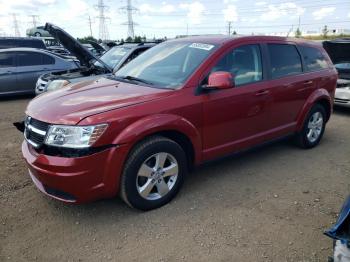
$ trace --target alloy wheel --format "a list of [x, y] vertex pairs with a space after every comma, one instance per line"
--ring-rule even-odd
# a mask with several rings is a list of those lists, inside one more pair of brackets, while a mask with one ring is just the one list
[[307, 128], [308, 128], [307, 133], [307, 139], [310, 141], [308, 142], [314, 143], [320, 136], [322, 132], [323, 126], [323, 116], [321, 112], [316, 112], [314, 113], [313, 113], [309, 120]]
[[141, 197], [148, 200], [157, 200], [165, 196], [171, 191], [175, 184], [179, 174], [178, 164], [174, 156], [168, 153], [164, 152], [160, 152], [153, 155], [146, 159], [140, 167], [137, 174], [136, 183], [137, 190]]

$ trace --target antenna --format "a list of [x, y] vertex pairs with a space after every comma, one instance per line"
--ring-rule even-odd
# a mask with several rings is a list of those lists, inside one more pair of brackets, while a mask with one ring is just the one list
[[31, 21], [32, 20], [31, 22], [34, 28], [35, 27], [36, 28], [37, 27], [37, 23], [39, 20], [39, 16], [37, 15], [28, 15], [31, 19], [32, 17]]
[[123, 7], [122, 7], [119, 9], [127, 13], [127, 17], [128, 21], [124, 23], [121, 24], [123, 25], [127, 25], [128, 27], [128, 37], [134, 38], [135, 34], [134, 33], [134, 26], [138, 24], [133, 21], [133, 19], [132, 14], [139, 10], [133, 6], [132, 5], [131, 0], [127, 0], [127, 5]]
[[12, 13], [13, 20], [14, 34], [16, 37], [19, 37], [20, 35], [19, 27], [17, 18], [17, 14], [16, 13]]
[[94, 7], [97, 8], [99, 12], [99, 16], [96, 17], [99, 18], [99, 37], [101, 40], [105, 40], [109, 39], [109, 34], [108, 29], [106, 25], [106, 20], [111, 19], [105, 16], [105, 12], [109, 7], [105, 5], [104, 4], [103, 0], [99, 0], [98, 3], [99, 4]]

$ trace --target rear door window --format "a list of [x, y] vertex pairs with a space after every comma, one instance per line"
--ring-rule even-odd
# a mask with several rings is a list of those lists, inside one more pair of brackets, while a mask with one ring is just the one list
[[321, 51], [318, 49], [313, 47], [303, 46], [299, 46], [299, 48], [302, 54], [305, 63], [305, 67], [306, 71], [315, 71], [324, 69], [328, 68], [328, 64], [326, 59], [323, 55]]
[[18, 66], [31, 66], [42, 65], [43, 63], [42, 54], [38, 53], [30, 52], [18, 52], [17, 59], [18, 57]]
[[15, 65], [15, 54], [14, 52], [10, 52], [8, 53], [0, 53], [0, 68], [14, 67]]
[[280, 78], [286, 76], [298, 74], [302, 72], [302, 65], [300, 56], [295, 46], [288, 44], [268, 44], [268, 48], [270, 61], [270, 72], [272, 79]]

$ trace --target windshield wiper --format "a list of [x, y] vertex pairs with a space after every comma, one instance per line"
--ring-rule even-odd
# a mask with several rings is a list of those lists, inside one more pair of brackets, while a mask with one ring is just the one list
[[128, 75], [126, 76], [124, 76], [120, 77], [120, 78], [132, 81], [134, 81], [142, 83], [149, 85], [154, 85], [154, 83], [148, 81], [140, 78]]

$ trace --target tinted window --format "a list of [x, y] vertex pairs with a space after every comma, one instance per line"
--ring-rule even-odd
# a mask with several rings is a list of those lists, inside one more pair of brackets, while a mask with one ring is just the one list
[[53, 57], [46, 55], [42, 54], [43, 58], [43, 62], [42, 64], [46, 65], [51, 64], [55, 64], [55, 59]]
[[327, 61], [321, 52], [321, 51], [316, 48], [304, 46], [300, 46], [300, 50], [302, 54], [305, 63], [306, 71], [314, 71], [322, 69], [328, 68], [328, 64]]
[[237, 48], [230, 52], [221, 59], [214, 67], [211, 72], [222, 71], [230, 72], [234, 77], [235, 81], [235, 85], [239, 85], [256, 82], [262, 80], [262, 69], [261, 54], [260, 49], [258, 45], [246, 45]]
[[278, 78], [285, 76], [297, 74], [302, 72], [302, 66], [300, 56], [295, 46], [286, 44], [268, 44], [269, 55], [271, 64], [271, 76], [273, 79]]
[[14, 61], [15, 53], [0, 53], [0, 68], [13, 67], [14, 67]]
[[29, 66], [42, 65], [42, 56], [40, 53], [28, 52], [19, 52], [17, 56], [18, 58], [18, 66]]

